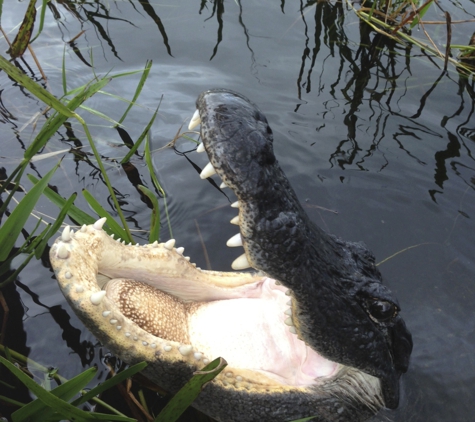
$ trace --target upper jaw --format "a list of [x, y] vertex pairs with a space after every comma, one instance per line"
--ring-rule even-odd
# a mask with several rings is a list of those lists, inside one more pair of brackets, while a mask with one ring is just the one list
[[[232, 189], [239, 199], [240, 240], [246, 252], [240, 259], [254, 268], [264, 271], [290, 289], [292, 300], [292, 321], [298, 335], [315, 350], [328, 358], [359, 369], [380, 378], [387, 407], [397, 408], [399, 397], [399, 375], [406, 371], [412, 348], [412, 338], [398, 312], [399, 307], [391, 292], [383, 285], [381, 276], [374, 264], [374, 257], [363, 244], [346, 242], [325, 233], [309, 221], [287, 179], [278, 165], [272, 150], [273, 135], [263, 114], [242, 95], [229, 91], [218, 89], [204, 92], [197, 100], [197, 111], [193, 117], [191, 127], [201, 123], [202, 145], [198, 148], [207, 152], [210, 163], [202, 174], [203, 178], [217, 173], [228, 187]], [[395, 314], [380, 321], [371, 314], [372, 308], [391, 306]]]

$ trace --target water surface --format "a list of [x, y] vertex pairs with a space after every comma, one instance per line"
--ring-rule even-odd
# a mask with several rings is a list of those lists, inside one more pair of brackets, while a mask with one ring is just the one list
[[[349, 240], [363, 240], [376, 254], [386, 284], [396, 293], [415, 342], [409, 372], [403, 379], [403, 396], [399, 410], [377, 414], [374, 421], [473, 421], [471, 401], [475, 393], [475, 321], [473, 307], [475, 300], [475, 251], [474, 90], [473, 81], [464, 80], [452, 66], [444, 73], [442, 60], [432, 58], [417, 48], [394, 44], [360, 24], [346, 4], [321, 2], [226, 1], [202, 2], [187, 0], [169, 3], [135, 2], [50, 3], [43, 33], [33, 46], [55, 95], [62, 96], [61, 68], [64, 48], [69, 90], [93, 79], [92, 61], [97, 74], [124, 72], [143, 68], [147, 60], [153, 60], [152, 72], [138, 101], [144, 108], [134, 108], [125, 123], [125, 129], [136, 140], [161, 100], [159, 116], [152, 129], [155, 171], [167, 194], [173, 236], [199, 266], [226, 271], [239, 252], [223, 247], [226, 240], [237, 232], [228, 222], [236, 213], [227, 205], [235, 199], [200, 179], [190, 161], [203, 168], [206, 158], [193, 152], [193, 143], [181, 139], [174, 149], [161, 150], [192, 115], [197, 94], [210, 87], [227, 87], [251, 98], [267, 116], [274, 133], [276, 155], [312, 219], [327, 230]], [[63, 375], [69, 378], [95, 363], [104, 368], [102, 357], [107, 352], [81, 324], [62, 297], [47, 264], [32, 262], [6, 294], [11, 311], [6, 344], [45, 365], [58, 367]], [[1, 139], [0, 165], [10, 174], [43, 123], [43, 106], [1, 73]], [[127, 153], [117, 132], [102, 120], [84, 112], [101, 154], [109, 159], [107, 171], [120, 195], [129, 224], [143, 240], [149, 223], [149, 210], [120, 166], [113, 162]], [[77, 159], [68, 152], [52, 181], [63, 197], [87, 188], [112, 212], [105, 186], [93, 161]], [[138, 80], [138, 76], [113, 80], [105, 90], [117, 97], [96, 95], [86, 104], [118, 120], [128, 105], [116, 97], [132, 98]], [[83, 144], [83, 152], [91, 153], [80, 126], [71, 122], [71, 128], [62, 128], [42, 152], [51, 152]], [[12, 39], [26, 6], [23, 2], [10, 1], [2, 16], [2, 25]], [[469, 0], [461, 10], [454, 2], [446, 5], [454, 20], [474, 19], [475, 5]], [[467, 44], [473, 23], [453, 25], [452, 44]], [[58, 156], [33, 163], [29, 172], [41, 177], [57, 162]], [[29, 53], [19, 65], [35, 80], [42, 81]], [[143, 183], [151, 186], [143, 160], [136, 156], [132, 161]], [[54, 217], [58, 211], [44, 199], [36, 210]], [[444, 44], [445, 33], [436, 33], [435, 43]], [[165, 223], [162, 230], [163, 241], [171, 236]], [[442, 20], [441, 12], [433, 9], [432, 20]], [[80, 194], [76, 205], [89, 209]], [[421, 29], [414, 29], [414, 35], [423, 36]], [[69, 43], [83, 29], [85, 34]], [[25, 229], [33, 229], [34, 220]]]

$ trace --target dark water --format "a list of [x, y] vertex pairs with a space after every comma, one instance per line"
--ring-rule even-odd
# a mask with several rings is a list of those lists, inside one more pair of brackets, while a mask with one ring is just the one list
[[[360, 24], [346, 4], [256, 1], [201, 2], [190, 0], [166, 4], [145, 2], [53, 3], [47, 11], [44, 32], [32, 46], [47, 74], [51, 91], [61, 96], [61, 70], [64, 47], [69, 90], [92, 80], [91, 57], [97, 74], [116, 73], [141, 69], [149, 58], [155, 63], [139, 101], [143, 108], [134, 108], [125, 123], [127, 132], [137, 140], [163, 95], [159, 116], [152, 129], [155, 171], [167, 193], [173, 235], [199, 265], [207, 268], [204, 243], [212, 269], [227, 270], [239, 252], [222, 247], [237, 230], [227, 222], [235, 215], [225, 195], [206, 182], [201, 181], [183, 153], [192, 150], [193, 143], [180, 140], [176, 150], [158, 150], [169, 142], [194, 110], [194, 100], [201, 91], [216, 86], [237, 90], [252, 99], [266, 114], [275, 135], [276, 155], [313, 220], [329, 231], [349, 240], [363, 240], [375, 253], [380, 264], [386, 282], [396, 294], [415, 341], [410, 370], [403, 380], [403, 398], [399, 410], [379, 414], [374, 421], [472, 421], [475, 390], [475, 260], [475, 165], [474, 82], [462, 79], [451, 64], [445, 74], [442, 60], [430, 56], [415, 47], [396, 45]], [[4, 292], [11, 310], [6, 341], [10, 347], [47, 366], [59, 367], [61, 374], [69, 378], [95, 363], [101, 368], [99, 378], [106, 376], [102, 356], [105, 352], [74, 315], [60, 293], [48, 267], [34, 261], [21, 274], [16, 284]], [[41, 126], [43, 106], [1, 74], [0, 164], [10, 173]], [[87, 188], [110, 210], [106, 189], [93, 162], [77, 160], [68, 152], [52, 182], [64, 197]], [[106, 168], [120, 195], [131, 228], [148, 229], [149, 211], [122, 169], [110, 160]], [[116, 97], [132, 98], [139, 75], [112, 81], [104, 90], [116, 96], [95, 95], [86, 105], [118, 120], [127, 106]], [[102, 156], [120, 160], [127, 151], [111, 124], [83, 111]], [[69, 130], [62, 128], [43, 152], [53, 152], [83, 143], [83, 152], [91, 152], [81, 128], [73, 121]], [[10, 0], [3, 10], [2, 25], [12, 40], [26, 5]], [[475, 3], [467, 0], [461, 7], [456, 2], [444, 4], [454, 20], [474, 19]], [[474, 29], [473, 23], [453, 24], [452, 44], [466, 44]], [[43, 176], [57, 161], [59, 156], [32, 163], [29, 173]], [[34, 79], [41, 80], [30, 54], [20, 66]], [[445, 48], [445, 30], [427, 26], [440, 49]], [[144, 184], [151, 185], [142, 159], [132, 159]], [[57, 210], [45, 200], [36, 207], [37, 214], [57, 215]], [[205, 166], [205, 157], [190, 153], [185, 156], [200, 167]], [[430, 20], [443, 20], [440, 10], [433, 9]], [[89, 209], [79, 193], [77, 206]], [[161, 237], [166, 240], [170, 235], [164, 223]], [[67, 43], [82, 30], [86, 32], [72, 44]], [[423, 30], [414, 29], [413, 34], [422, 40]], [[26, 229], [31, 230], [36, 222], [32, 219]], [[8, 49], [3, 38], [1, 51]]]

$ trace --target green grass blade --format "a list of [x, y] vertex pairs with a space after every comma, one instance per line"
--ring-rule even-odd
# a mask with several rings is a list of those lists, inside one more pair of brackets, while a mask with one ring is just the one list
[[[80, 225], [84, 224], [89, 225], [94, 223], [98, 218], [91, 216], [77, 207], [72, 204], [67, 213], [70, 217]], [[65, 207], [67, 201], [58, 194], [48, 187], [44, 190], [44, 194], [50, 201], [61, 209]], [[31, 175], [28, 175], [28, 177], [32, 183], [38, 183], [40, 180]]]
[[410, 26], [411, 30], [412, 29], [417, 25], [418, 25], [420, 21], [426, 13], [433, 2], [433, 0], [429, 0], [419, 11], [419, 12], [414, 18]]
[[152, 243], [159, 240], [160, 230], [160, 209], [157, 197], [153, 192], [144, 186], [138, 185], [139, 190], [148, 197], [152, 204], [151, 220], [150, 224], [149, 243]]
[[[51, 390], [51, 394], [67, 402], [80, 393], [93, 378], [97, 372], [97, 368], [93, 367], [85, 371], [64, 383]], [[47, 406], [44, 402], [37, 398], [37, 399], [29, 403], [18, 410], [12, 415], [12, 418], [18, 420], [28, 420], [31, 422], [40, 422], [49, 418], [54, 414], [54, 410]]]
[[227, 362], [222, 358], [217, 358], [204, 367], [201, 371], [195, 372], [193, 377], [178, 392], [167, 404], [157, 417], [154, 422], [171, 422], [176, 421], [183, 412], [192, 404], [206, 384], [216, 377], [227, 365]]
[[70, 117], [74, 116], [73, 112], [45, 89], [31, 79], [10, 63], [7, 59], [0, 55], [0, 68], [4, 70], [9, 76], [29, 91], [36, 97], [65, 116]]
[[119, 120], [118, 124], [122, 124], [122, 123], [125, 119], [128, 113], [136, 101], [140, 94], [142, 90], [148, 76], [151, 68], [152, 66], [152, 61], [148, 60], [143, 71], [141, 78], [138, 84], [133, 98], [131, 102], [122, 116]]
[[0, 284], [0, 290], [16, 279], [19, 274], [26, 266], [29, 262], [34, 256], [34, 252], [32, 252], [17, 268], [14, 273], [13, 273], [5, 280], [1, 283]]
[[[21, 382], [43, 402], [48, 406], [55, 410], [66, 419], [72, 419], [76, 422], [105, 421], [112, 421], [133, 422], [136, 420], [126, 417], [120, 416], [86, 412], [77, 408], [55, 396], [54, 394], [45, 390], [33, 380], [25, 374], [18, 368], [6, 359], [0, 356], [0, 362], [15, 375], [17, 379]], [[23, 420], [12, 416], [12, 422], [20, 422]]]
[[48, 4], [49, 0], [43, 0], [41, 9], [39, 27], [38, 32], [34, 38], [31, 41], [32, 44], [38, 37], [41, 33], [43, 29], [44, 25], [45, 15], [47, 7], [47, 2]]
[[55, 171], [59, 167], [59, 162], [55, 167], [46, 174], [25, 196], [15, 208], [0, 229], [0, 244], [2, 247], [0, 250], [0, 261], [6, 260], [16, 241], [18, 236], [29, 217], [34, 207]]
[[90, 193], [85, 189], [82, 192], [87, 202], [100, 217], [106, 217], [107, 221], [106, 223], [109, 227], [111, 231], [116, 237], [126, 241], [135, 244], [134, 240], [128, 234], [114, 219]]
[[[25, 160], [30, 160], [49, 140], [64, 122], [70, 117], [62, 114], [55, 114], [48, 119], [43, 126], [33, 142], [25, 152], [24, 156]], [[99, 81], [82, 87], [79, 93], [72, 99], [67, 104], [68, 109], [74, 117], [79, 117], [71, 110], [76, 110], [81, 104], [109, 83], [110, 79], [100, 79]], [[33, 81], [29, 81], [36, 85]], [[32, 94], [36, 95], [33, 91]]]
[[62, 67], [62, 79], [63, 95], [66, 96], [67, 90], [67, 84], [66, 65], [66, 44], [63, 48]]
[[90, 146], [96, 159], [98, 166], [100, 170], [105, 183], [107, 187], [111, 198], [114, 204], [117, 214], [121, 221], [123, 228], [127, 235], [124, 239], [130, 239], [132, 242], [132, 236], [128, 227], [127, 222], [121, 208], [116, 196], [113, 188], [110, 181], [105, 168], [101, 160], [101, 157], [92, 138], [88, 128], [84, 121], [80, 116], [76, 115], [76, 117], [81, 124], [88, 140]]
[[131, 377], [137, 373], [141, 371], [147, 366], [147, 362], [140, 362], [115, 375], [111, 378], [100, 384], [94, 388], [89, 391], [81, 397], [70, 403], [77, 406], [87, 401]]
[[[147, 141], [145, 145], [145, 160], [152, 182], [159, 193], [163, 196], [165, 213], [166, 214], [168, 229], [169, 229], [170, 237], [173, 238], [172, 229], [168, 212], [167, 201], [165, 192], [161, 186], [155, 174], [153, 166], [150, 148], [150, 144], [149, 133], [147, 135]], [[158, 215], [159, 220], [161, 215]]]
[[160, 102], [152, 117], [140, 136], [137, 140], [134, 145], [127, 154], [121, 161], [121, 165], [129, 161], [132, 156], [136, 151], [143, 141], [148, 136], [150, 129], [153, 124], [158, 112], [161, 103], [161, 99]]
[[80, 108], [94, 115], [111, 123], [115, 126], [117, 126], [121, 124], [117, 122], [105, 114], [89, 107], [82, 105], [81, 104]]

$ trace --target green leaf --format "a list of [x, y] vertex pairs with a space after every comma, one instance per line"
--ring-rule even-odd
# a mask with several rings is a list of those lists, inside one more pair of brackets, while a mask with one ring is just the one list
[[136, 151], [141, 144], [144, 139], [148, 136], [150, 129], [155, 119], [159, 109], [161, 103], [161, 99], [160, 102], [157, 107], [151, 119], [144, 130], [137, 140], [134, 145], [127, 154], [121, 161], [121, 165], [129, 161], [132, 156]]
[[83, 105], [81, 105], [80, 108], [94, 115], [111, 123], [115, 126], [121, 125], [120, 124], [105, 114], [99, 111]]
[[55, 97], [23, 73], [6, 59], [0, 55], [0, 68], [4, 70], [9, 76], [33, 94], [33, 95], [65, 116], [73, 118], [74, 114], [69, 108], [63, 104]]
[[[122, 416], [110, 415], [88, 412], [81, 410], [62, 400], [44, 389], [9, 361], [0, 356], [0, 362], [8, 368], [16, 377], [19, 380], [44, 403], [56, 411], [64, 417], [59, 419], [74, 419], [75, 422], [87, 422], [99, 420], [106, 421], [136, 422], [135, 420]], [[12, 415], [12, 422], [20, 422], [23, 420]]]
[[0, 252], [0, 262], [6, 259], [14, 246], [19, 234], [23, 228], [39, 198], [47, 186], [49, 181], [59, 165], [59, 162], [55, 167], [46, 174], [25, 196], [15, 208], [0, 229], [0, 245], [2, 245]]
[[145, 68], [142, 75], [138, 85], [137, 86], [134, 96], [131, 102], [121, 118], [119, 120], [118, 124], [120, 124], [125, 120], [126, 116], [137, 99], [141, 92], [148, 76], [151, 68], [152, 66], [152, 62], [153, 61], [149, 60], [146, 63]]
[[428, 10], [431, 5], [432, 5], [433, 1], [434, 0], [430, 0], [422, 7], [414, 18], [410, 26], [411, 30], [412, 29], [417, 25], [418, 25], [420, 21]]
[[16, 279], [18, 275], [26, 266], [33, 257], [34, 256], [34, 252], [32, 252], [15, 271], [14, 273], [13, 273], [1, 283], [0, 284], [0, 289], [4, 288], [7, 285]]
[[[152, 182], [159, 193], [163, 196], [165, 212], [166, 214], [170, 237], [173, 238], [172, 229], [168, 212], [167, 201], [165, 192], [161, 186], [155, 174], [153, 166], [150, 148], [150, 136], [148, 131], [147, 140], [145, 146], [145, 160]], [[161, 221], [160, 215], [158, 215], [158, 219]], [[158, 208], [158, 212], [160, 211]]]
[[144, 186], [138, 185], [139, 190], [148, 197], [151, 202], [153, 207], [152, 209], [150, 227], [149, 240], [149, 244], [159, 240], [160, 226], [160, 209], [157, 197], [153, 192]]
[[22, 56], [27, 48], [30, 41], [33, 29], [36, 16], [36, 0], [30, 0], [24, 19], [19, 29], [18, 33], [13, 42], [10, 48], [7, 53], [11, 55], [12, 59], [15, 59]]
[[137, 373], [141, 371], [147, 366], [147, 362], [140, 362], [115, 375], [111, 378], [100, 384], [85, 394], [81, 397], [72, 402], [73, 405], [77, 406], [87, 401], [120, 383], [121, 382], [131, 377]]
[[[49, 140], [59, 128], [67, 119], [69, 117], [74, 117], [79, 118], [79, 116], [75, 114], [70, 110], [75, 110], [85, 101], [109, 83], [110, 79], [103, 78], [94, 83], [83, 86], [79, 93], [72, 99], [68, 102], [67, 106], [63, 106], [70, 112], [70, 116], [58, 114], [54, 115], [47, 120], [33, 142], [25, 152], [24, 156], [27, 161], [38, 152]], [[34, 96], [37, 92], [30, 91], [32, 90], [25, 86]], [[55, 101], [62, 105], [57, 99], [53, 97]], [[27, 78], [31, 83], [36, 84], [28, 78]], [[1, 66], [1, 59], [0, 61], [0, 68]]]
[[179, 417], [193, 402], [198, 396], [207, 383], [213, 379], [227, 366], [227, 362], [222, 358], [217, 358], [204, 367], [201, 371], [196, 371], [193, 376], [178, 392], [167, 404], [157, 417], [154, 422], [171, 422], [176, 421]]
[[134, 241], [127, 233], [102, 206], [85, 188], [82, 192], [88, 203], [99, 216], [107, 218], [107, 224], [111, 231], [106, 230], [109, 234], [113, 233], [116, 237], [129, 242], [135, 243]]
[[[70, 217], [80, 225], [84, 224], [89, 225], [94, 223], [98, 218], [91, 216], [77, 207], [72, 204], [67, 213]], [[54, 204], [60, 208], [64, 208], [67, 202], [67, 201], [58, 194], [48, 187], [44, 191], [44, 195]], [[28, 175], [29, 180], [33, 183], [38, 183], [40, 180], [31, 175]]]
[[[80, 392], [93, 378], [97, 372], [97, 368], [92, 367], [59, 386], [53, 389], [50, 393], [62, 400], [68, 401], [80, 393]], [[47, 406], [44, 402], [37, 398], [37, 399], [29, 403], [18, 410], [12, 415], [14, 420], [26, 420], [28, 417], [30, 422], [43, 421], [50, 417], [54, 414], [55, 410]]]
[[38, 32], [34, 38], [31, 42], [32, 44], [41, 33], [43, 29], [44, 25], [45, 15], [47, 7], [47, 2], [48, 4], [49, 0], [42, 0], [42, 6], [40, 16], [40, 22]]

